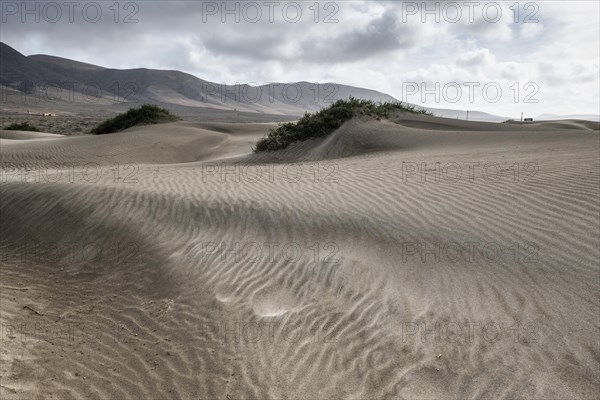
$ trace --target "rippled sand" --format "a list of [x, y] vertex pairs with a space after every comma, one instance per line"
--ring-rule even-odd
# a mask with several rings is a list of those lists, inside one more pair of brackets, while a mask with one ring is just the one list
[[395, 122], [353, 119], [327, 138], [300, 143], [283, 152], [250, 155], [251, 145], [268, 131], [270, 124], [180, 123], [135, 128], [123, 133], [103, 136], [61, 137], [1, 131], [1, 314], [0, 394], [2, 399], [125, 398], [245, 399], [534, 398], [542, 399], [597, 398], [600, 390], [599, 301], [600, 278], [599, 135], [597, 124], [570, 121], [522, 126], [465, 122], [418, 116], [399, 116]]

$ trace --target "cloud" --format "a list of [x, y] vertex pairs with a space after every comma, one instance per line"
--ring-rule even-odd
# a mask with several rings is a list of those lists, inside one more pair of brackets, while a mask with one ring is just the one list
[[496, 57], [486, 48], [476, 50], [467, 52], [458, 57], [456, 64], [459, 66], [467, 68], [480, 67], [493, 64], [496, 62]]
[[414, 47], [418, 44], [418, 32], [411, 30], [409, 26], [401, 24], [394, 14], [386, 14], [370, 21], [366, 27], [357, 29], [329, 39], [321, 39], [314, 37], [303, 41], [300, 46], [302, 59], [322, 63], [336, 63], [352, 62], [378, 55], [389, 55]]
[[521, 39], [529, 40], [535, 38], [541, 35], [544, 29], [544, 25], [541, 23], [529, 23], [527, 24], [522, 24], [520, 28], [519, 35]]
[[[62, 19], [53, 24], [29, 14], [23, 23], [21, 14], [7, 16], [5, 3], [13, 3], [20, 7], [22, 2], [2, 2], [3, 22], [0, 27], [1, 40], [26, 54], [46, 53], [115, 68], [144, 67], [181, 70], [215, 82], [334, 81], [377, 89], [401, 97], [403, 83], [416, 80], [424, 82], [498, 82], [502, 84], [535, 82], [540, 86], [538, 112], [560, 112], [571, 105], [581, 112], [598, 112], [600, 40], [599, 2], [536, 2], [537, 10], [524, 10], [525, 2], [519, 2], [519, 13], [515, 16], [514, 1], [482, 2], [472, 10], [461, 6], [461, 16], [457, 21], [453, 4], [464, 5], [464, 2], [441, 1], [437, 7], [446, 14], [430, 15], [421, 8], [423, 2], [375, 1], [356, 1], [337, 2], [299, 2], [302, 18], [291, 23], [297, 10], [293, 2], [282, 1], [271, 11], [260, 1], [262, 16], [256, 21], [249, 1], [229, 2], [227, 7], [248, 11], [238, 15], [210, 11], [205, 7], [215, 4], [220, 7], [223, 2], [155, 1], [120, 3], [117, 16], [112, 2], [95, 2], [102, 7], [102, 18], [93, 23], [81, 11], [91, 2], [81, 1], [71, 23], [64, 9]], [[475, 105], [485, 111], [508, 114], [517, 112], [523, 106], [507, 101], [492, 105], [485, 103]], [[523, 19], [533, 11], [539, 22], [525, 24]], [[124, 23], [127, 16], [139, 22]], [[36, 2], [25, 2], [30, 9]]]

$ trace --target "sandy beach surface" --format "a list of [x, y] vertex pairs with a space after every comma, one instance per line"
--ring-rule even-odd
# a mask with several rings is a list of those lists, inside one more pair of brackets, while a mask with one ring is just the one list
[[50, 134], [1, 131], [0, 317], [2, 338], [0, 356], [0, 398], [5, 399], [451, 399], [597, 399], [600, 392], [600, 204], [600, 156], [598, 123], [562, 121], [524, 125], [469, 122], [425, 116], [398, 115], [393, 121], [352, 119], [327, 138], [306, 141], [279, 152], [252, 154], [252, 146], [273, 124], [180, 122], [135, 128], [113, 135], [64, 137]]

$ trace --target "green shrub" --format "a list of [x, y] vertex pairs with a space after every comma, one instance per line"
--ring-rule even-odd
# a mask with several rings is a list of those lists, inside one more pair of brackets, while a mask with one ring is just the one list
[[98, 135], [118, 132], [137, 125], [146, 125], [163, 123], [176, 121], [181, 119], [167, 110], [151, 104], [145, 104], [138, 108], [133, 108], [124, 113], [120, 114], [113, 118], [107, 120], [92, 129], [91, 133]]
[[13, 123], [3, 128], [3, 129], [8, 130], [30, 131], [37, 132], [42, 132], [37, 127], [26, 122], [22, 123]]
[[367, 100], [362, 100], [351, 97], [346, 100], [339, 100], [330, 106], [313, 114], [307, 112], [297, 123], [284, 123], [271, 130], [267, 136], [257, 142], [254, 152], [273, 151], [284, 149], [292, 143], [325, 136], [336, 130], [345, 122], [360, 114], [380, 119], [389, 117], [392, 112], [401, 111], [419, 114], [430, 114], [426, 111], [403, 103], [392, 102], [378, 103]]

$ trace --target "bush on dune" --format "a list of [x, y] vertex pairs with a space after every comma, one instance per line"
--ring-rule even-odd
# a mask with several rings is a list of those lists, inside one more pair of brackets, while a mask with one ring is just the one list
[[180, 118], [169, 111], [155, 105], [145, 104], [138, 108], [133, 108], [124, 113], [120, 114], [113, 118], [106, 120], [93, 129], [90, 133], [98, 135], [119, 132], [128, 128], [139, 125], [147, 125], [171, 122], [179, 120]]
[[12, 130], [25, 131], [42, 132], [37, 127], [28, 123], [24, 122], [25, 123], [13, 123], [3, 128], [5, 130]]
[[326, 136], [340, 127], [345, 122], [356, 116], [364, 115], [380, 119], [389, 117], [392, 112], [408, 112], [418, 114], [429, 114], [426, 111], [407, 104], [394, 102], [378, 103], [368, 100], [362, 100], [351, 97], [346, 100], [339, 100], [330, 106], [314, 114], [306, 113], [297, 123], [284, 123], [271, 130], [267, 136], [257, 142], [254, 152], [273, 151], [284, 149], [293, 143]]

